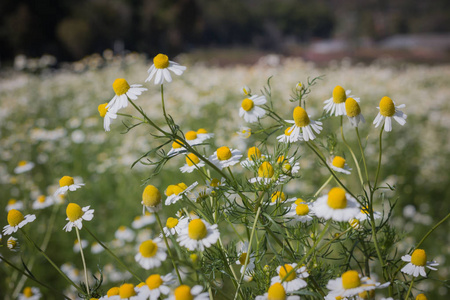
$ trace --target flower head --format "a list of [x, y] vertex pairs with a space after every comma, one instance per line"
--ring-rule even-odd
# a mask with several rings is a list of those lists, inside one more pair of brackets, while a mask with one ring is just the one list
[[186, 227], [188, 223], [188, 219], [183, 216], [178, 219], [178, 218], [169, 217], [166, 222], [166, 226], [163, 229], [164, 233], [166, 236], [178, 234]]
[[189, 186], [188, 186], [184, 183], [179, 183], [175, 185], [169, 185], [166, 190], [165, 193], [167, 197], [165, 201], [165, 205], [170, 205], [175, 203], [179, 200], [196, 186], [198, 185], [198, 182], [194, 182], [194, 183]]
[[371, 279], [367, 277], [362, 278], [358, 272], [353, 270], [350, 270], [342, 274], [342, 276], [336, 279], [333, 279], [328, 282], [327, 287], [330, 291], [327, 297], [352, 297], [364, 292], [373, 290], [378, 287], [381, 287], [380, 284]]
[[286, 296], [286, 291], [282, 284], [278, 282], [275, 282], [269, 287], [268, 292], [261, 296], [256, 296], [255, 300], [300, 300], [300, 296], [295, 295], [291, 296]]
[[281, 284], [287, 292], [296, 291], [302, 288], [306, 287], [307, 283], [301, 278], [305, 278], [309, 276], [309, 274], [306, 270], [305, 266], [298, 268], [296, 263], [291, 264], [285, 264], [281, 266], [277, 267], [277, 275], [271, 279], [271, 284], [277, 283], [281, 283]]
[[293, 112], [293, 120], [286, 120], [286, 122], [293, 124], [290, 132], [288, 132], [290, 138], [289, 139], [290, 142], [294, 142], [302, 140], [302, 139], [306, 141], [313, 140], [317, 137], [313, 134], [313, 129], [318, 135], [322, 129], [322, 123], [318, 121], [311, 120], [303, 107], [297, 106]]
[[284, 216], [294, 222], [300, 222], [304, 223], [312, 221], [313, 217], [312, 218], [313, 214], [311, 208], [312, 205], [303, 201], [303, 199], [299, 198], [297, 198], [293, 204], [291, 206], [290, 211]]
[[345, 102], [345, 108], [347, 116], [352, 126], [357, 127], [359, 123], [360, 122], [365, 123], [365, 120], [361, 112], [361, 109], [359, 105], [358, 101], [353, 98], [348, 98]]
[[135, 259], [143, 268], [147, 270], [155, 268], [160, 266], [161, 264], [167, 257], [165, 246], [161, 238], [157, 237], [158, 238], [148, 240], [141, 243], [139, 247], [138, 253], [135, 255]]
[[9, 250], [16, 252], [19, 250], [20, 246], [20, 245], [17, 239], [11, 236], [7, 241], [7, 246]]
[[406, 122], [407, 115], [398, 109], [406, 106], [404, 104], [396, 106], [394, 101], [390, 98], [385, 96], [381, 100], [379, 106], [379, 112], [375, 119], [374, 118], [373, 124], [377, 127], [383, 123], [383, 120], [385, 125], [384, 130], [388, 132], [392, 131], [392, 118], [398, 123], [403, 126]]
[[186, 155], [186, 164], [182, 167], [180, 169], [181, 172], [184, 173], [190, 173], [197, 169], [201, 168], [201, 167], [205, 166], [205, 163], [198, 158], [195, 154], [191, 153], [190, 153]]
[[64, 194], [68, 191], [74, 191], [84, 186], [84, 183], [75, 184], [74, 182], [74, 178], [69, 176], [63, 176], [59, 181], [60, 188], [59, 188], [55, 191], [54, 196], [61, 195], [59, 194]]
[[235, 132], [237, 133], [239, 137], [246, 139], [250, 137], [251, 135], [251, 129], [252, 128], [248, 127], [241, 126], [239, 130], [239, 131]]
[[186, 70], [186, 67], [174, 62], [169, 60], [168, 56], [163, 54], [157, 54], [153, 59], [153, 64], [148, 70], [149, 75], [145, 81], [146, 82], [151, 81], [153, 77], [155, 77], [154, 84], [159, 85], [164, 83], [164, 81], [171, 82], [172, 78], [169, 71], [170, 71], [179, 76]]
[[23, 161], [19, 161], [18, 165], [15, 167], [14, 172], [15, 174], [19, 174], [27, 172], [34, 168], [35, 164], [33, 162], [27, 161], [21, 160]]
[[221, 169], [237, 164], [242, 156], [241, 152], [239, 150], [235, 149], [230, 149], [230, 148], [226, 146], [222, 146], [215, 151], [214, 154], [209, 157], [209, 161], [210, 161], [214, 164], [220, 169]]
[[33, 203], [32, 206], [33, 209], [42, 209], [50, 206], [54, 204], [54, 200], [53, 197], [43, 195], [39, 195]]
[[[324, 101], [325, 104], [324, 109], [325, 111], [330, 113], [330, 115], [340, 116], [346, 114], [346, 101], [349, 97], [353, 97], [355, 96], [350, 96], [351, 91], [349, 90], [345, 91], [341, 86], [337, 86], [333, 89], [332, 96], [330, 99]], [[358, 102], [359, 102], [359, 98], [351, 98], [353, 99]]]
[[193, 286], [192, 288], [186, 285], [180, 285], [173, 291], [173, 295], [172, 295], [166, 300], [209, 300], [210, 298], [208, 292], [203, 292], [202, 294], [203, 288], [203, 287], [199, 285]]
[[114, 82], [112, 86], [115, 93], [115, 95], [105, 108], [109, 109], [113, 113], [117, 113], [119, 110], [128, 106], [128, 99], [133, 100], [137, 100], [138, 96], [141, 95], [143, 91], [147, 91], [147, 89], [142, 87], [142, 85], [138, 84], [129, 85], [125, 79], [121, 78], [117, 78]]
[[435, 261], [427, 261], [427, 256], [425, 250], [421, 249], [415, 249], [412, 255], [407, 255], [400, 257], [404, 261], [409, 263], [401, 269], [401, 272], [405, 273], [412, 276], [417, 277], [420, 275], [426, 278], [426, 272], [425, 267], [432, 270], [438, 270], [434, 267], [440, 265]]
[[67, 220], [69, 221], [63, 228], [66, 232], [70, 232], [75, 225], [78, 229], [82, 229], [82, 224], [83, 220], [89, 221], [93, 219], [93, 215], [94, 211], [93, 209], [88, 209], [91, 207], [89, 206], [88, 206], [81, 208], [78, 204], [74, 203], [69, 203], [66, 209]]
[[151, 213], [147, 211], [144, 215], [141, 216], [141, 215], [135, 217], [132, 223], [132, 227], [135, 229], [139, 229], [147, 225], [154, 223], [156, 220], [155, 216]]
[[41, 292], [40, 292], [39, 288], [35, 287], [25, 287], [22, 292], [18, 296], [18, 300], [39, 300], [42, 296]]
[[139, 291], [143, 299], [158, 300], [161, 294], [166, 295], [170, 294], [170, 288], [167, 286], [175, 283], [173, 275], [169, 273], [169, 274], [162, 276], [158, 274], [153, 274], [148, 277], [145, 282], [145, 286], [144, 284]]
[[204, 248], [209, 248], [212, 244], [216, 243], [219, 237], [219, 230], [217, 229], [218, 225], [217, 224], [211, 225], [207, 222], [201, 219], [194, 219], [189, 222], [188, 226], [185, 226], [180, 233], [177, 239], [180, 245], [185, 247], [191, 251], [199, 250], [200, 251], [204, 251]]
[[244, 118], [245, 121], [249, 123], [253, 123], [258, 121], [258, 119], [264, 116], [266, 112], [263, 108], [262, 108], [258, 106], [264, 105], [267, 101], [265, 97], [266, 96], [262, 96], [254, 95], [249, 98], [246, 98], [242, 101], [241, 106], [239, 110], [239, 116]]
[[105, 103], [98, 106], [98, 110], [100, 115], [104, 120], [103, 126], [104, 126], [105, 131], [110, 131], [110, 128], [111, 120], [117, 118], [117, 114], [108, 107], [107, 108], [108, 103]]
[[314, 202], [313, 209], [314, 214], [319, 218], [330, 219], [337, 221], [347, 221], [355, 217], [359, 212], [359, 205], [357, 201], [352, 197], [350, 195], [346, 194], [345, 190], [339, 187], [335, 187], [330, 190], [328, 194], [319, 198]]
[[345, 158], [344, 158], [340, 156], [334, 156], [328, 160], [328, 164], [330, 168], [337, 172], [349, 175], [351, 172], [349, 171], [353, 170], [347, 165]]
[[35, 214], [30, 215], [30, 214], [25, 216], [19, 211], [15, 209], [11, 209], [8, 213], [7, 217], [8, 225], [4, 226], [3, 230], [3, 234], [7, 235], [11, 235], [13, 233], [17, 232], [18, 229], [21, 228], [27, 224], [33, 222], [36, 218]]
[[141, 204], [142, 204], [151, 212], [155, 212], [160, 210], [162, 206], [161, 199], [161, 195], [159, 191], [155, 186], [151, 185], [147, 185], [144, 190], [142, 196], [142, 200]]
[[16, 201], [18, 200], [11, 198], [13, 199], [9, 199], [7, 204], [5, 208], [6, 211], [8, 211], [12, 209], [20, 210], [23, 209], [24, 205], [23, 206], [23, 201]]

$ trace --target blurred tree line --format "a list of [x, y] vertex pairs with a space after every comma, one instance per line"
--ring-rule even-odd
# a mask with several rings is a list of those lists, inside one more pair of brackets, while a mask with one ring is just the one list
[[100, 52], [107, 48], [125, 49], [154, 54], [160, 50], [171, 55], [197, 47], [214, 46], [253, 46], [258, 48], [277, 51], [282, 49], [285, 42], [296, 43], [308, 42], [315, 38], [339, 37], [348, 39], [364, 36], [375, 40], [398, 33], [449, 32], [450, 24], [449, 19], [450, 1], [444, 0], [422, 1], [410, 0], [253, 0], [78, 0], [0, 0], [0, 61], [11, 60], [19, 53], [34, 57], [47, 53], [55, 56], [61, 60], [75, 60], [94, 52]]

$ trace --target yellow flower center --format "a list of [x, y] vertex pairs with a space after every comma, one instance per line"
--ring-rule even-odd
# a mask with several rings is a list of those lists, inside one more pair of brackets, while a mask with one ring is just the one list
[[17, 242], [15, 239], [8, 239], [7, 242], [8, 247], [11, 249], [12, 249], [16, 248]]
[[121, 285], [119, 289], [119, 294], [120, 298], [124, 299], [129, 298], [136, 295], [136, 293], [134, 289], [134, 285], [129, 283], [124, 283], [126, 284]]
[[158, 249], [158, 245], [152, 240], [147, 240], [140, 244], [139, 251], [140, 252], [142, 256], [147, 258], [150, 257], [154, 257], [156, 254]]
[[143, 203], [145, 206], [154, 207], [160, 204], [161, 200], [161, 195], [159, 191], [155, 186], [151, 185], [147, 185], [143, 192], [142, 199]]
[[296, 214], [300, 216], [303, 216], [308, 214], [309, 210], [309, 208], [307, 204], [301, 204], [303, 203], [299, 204], [298, 204], [296, 208]]
[[284, 288], [281, 283], [277, 282], [275, 283], [269, 287], [268, 292], [268, 300], [285, 300], [286, 298], [286, 293]]
[[332, 165], [338, 168], [344, 168], [346, 160], [342, 157], [338, 156], [336, 156], [333, 158]]
[[24, 218], [23, 214], [19, 211], [15, 209], [13, 209], [9, 211], [7, 217], [8, 224], [12, 227], [14, 227], [24, 220]]
[[177, 218], [169, 217], [166, 222], [166, 227], [170, 229], [174, 228], [179, 222], [179, 220]]
[[197, 138], [197, 133], [194, 131], [188, 131], [185, 136], [187, 141], [192, 140], [198, 139]]
[[109, 104], [107, 103], [105, 103], [98, 106], [98, 111], [101, 117], [105, 117], [106, 114], [108, 110], [109, 109], [105, 107]]
[[364, 291], [358, 294], [361, 299], [373, 299], [375, 296], [375, 290], [373, 289], [374, 290]]
[[232, 155], [230, 148], [226, 147], [227, 146], [223, 146], [217, 149], [217, 156], [219, 160], [224, 161], [229, 159], [233, 156]]
[[310, 120], [306, 112], [302, 107], [298, 106], [294, 109], [293, 114], [293, 116], [296, 126], [300, 127], [304, 127], [310, 124]]
[[249, 147], [248, 154], [248, 158], [249, 160], [253, 160], [253, 161], [257, 159], [261, 158], [261, 154], [260, 150], [256, 147], [251, 147], [250, 149]]
[[78, 204], [74, 203], [69, 203], [66, 209], [66, 214], [70, 222], [73, 222], [81, 218], [84, 214], [81, 207]]
[[298, 205], [299, 204], [303, 203], [305, 201], [301, 198], [297, 198], [294, 203]]
[[163, 280], [162, 280], [160, 275], [158, 274], [155, 274], [151, 275], [147, 278], [146, 283], [150, 290], [155, 289], [159, 287], [163, 284]]
[[196, 133], [199, 134], [207, 134], [208, 133], [207, 130], [203, 129], [205, 128], [201, 128], [199, 129], [198, 129]]
[[117, 295], [119, 295], [119, 287], [114, 287], [110, 288], [107, 292], [107, 296], [109, 297]]
[[346, 100], [346, 93], [344, 89], [340, 86], [336, 86], [333, 90], [333, 102], [336, 103], [344, 103]]
[[244, 136], [244, 138], [249, 138], [251, 135], [251, 128], [245, 128], [241, 130], [241, 132]]
[[174, 290], [175, 300], [192, 300], [194, 299], [191, 293], [191, 289], [189, 286], [185, 285], [181, 285]]
[[274, 169], [272, 165], [268, 162], [263, 162], [258, 169], [258, 177], [263, 178], [272, 178], [274, 175]]
[[355, 99], [351, 98], [349, 98], [345, 101], [345, 105], [347, 116], [350, 117], [355, 117], [361, 113], [361, 111], [360, 107], [358, 103]]
[[15, 199], [11, 199], [8, 201], [8, 205], [13, 205], [18, 201]]
[[207, 233], [207, 229], [204, 223], [201, 219], [195, 219], [191, 221], [188, 226], [188, 234], [191, 239], [200, 240], [206, 237]]
[[130, 88], [130, 86], [125, 79], [121, 78], [119, 78], [115, 80], [112, 86], [113, 86], [114, 92], [119, 96], [125, 94]]
[[182, 142], [178, 140], [176, 140], [176, 141], [172, 143], [172, 148], [174, 149], [178, 149], [182, 147]]
[[418, 294], [415, 299], [416, 300], [427, 300], [427, 296], [426, 298], [425, 294], [421, 293], [423, 294]]
[[37, 199], [38, 202], [40, 203], [44, 203], [46, 199], [46, 198], [44, 195], [40, 195]]
[[292, 169], [292, 166], [288, 163], [290, 162], [287, 162], [282, 165], [282, 170], [285, 174], [286, 173], [290, 174]]
[[[279, 273], [279, 277], [283, 280], [288, 282], [294, 280], [296, 277], [296, 272], [294, 271], [292, 266], [288, 264], [285, 264], [285, 265], [281, 267]], [[288, 275], [286, 274], [291, 273]]]
[[218, 187], [220, 183], [220, 182], [217, 178], [213, 178], [210, 183], [210, 186], [213, 187]]
[[284, 193], [280, 191], [278, 191], [274, 192], [271, 196], [271, 202], [275, 202], [277, 201], [284, 202], [286, 199], [286, 197]]
[[197, 164], [201, 161], [199, 159], [195, 154], [191, 153], [186, 156], [186, 162], [188, 166], [192, 166]]
[[379, 105], [381, 115], [382, 115], [386, 117], [392, 117], [395, 113], [395, 106], [392, 99], [386, 96], [382, 98]]
[[427, 258], [426, 253], [423, 249], [416, 249], [411, 256], [411, 263], [417, 266], [425, 266]]
[[357, 230], [358, 229], [360, 228], [360, 221], [357, 219], [351, 219], [349, 222], [350, 226]]
[[159, 54], [154, 57], [153, 62], [156, 68], [159, 69], [164, 69], [168, 67], [169, 65], [169, 60], [167, 55], [161, 54]]
[[73, 177], [67, 176], [63, 176], [59, 181], [60, 187], [69, 186], [74, 184], [74, 181]]
[[337, 187], [335, 187], [330, 190], [328, 194], [328, 198], [327, 202], [328, 206], [334, 209], [342, 209], [346, 207], [347, 205], [347, 201], [344, 189]]
[[126, 226], [122, 226], [124, 225], [120, 226], [118, 230], [121, 231], [125, 231], [126, 230]]
[[247, 98], [243, 100], [241, 106], [245, 111], [250, 111], [254, 106], [254, 102], [250, 99]]
[[23, 161], [19, 161], [18, 166], [25, 166], [27, 163], [27, 161], [21, 160]]
[[277, 163], [281, 163], [280, 164], [284, 162], [285, 161], [285, 157], [282, 155], [277, 158]]
[[194, 253], [190, 255], [190, 258], [193, 263], [197, 263], [196, 262], [198, 258], [198, 255]]
[[353, 270], [351, 270], [342, 274], [342, 282], [344, 289], [350, 289], [355, 288], [360, 286], [361, 284], [360, 278], [358, 272]]
[[34, 295], [32, 291], [31, 287], [25, 287], [23, 291], [24, 296], [28, 298], [32, 297]]
[[239, 262], [243, 265], [245, 264], [245, 261], [247, 257], [247, 253], [242, 253], [239, 258]]

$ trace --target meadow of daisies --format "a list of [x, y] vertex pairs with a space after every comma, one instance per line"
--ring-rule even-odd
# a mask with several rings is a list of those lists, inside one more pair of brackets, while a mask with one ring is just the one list
[[450, 68], [445, 66], [420, 66], [379, 61], [370, 65], [353, 65], [344, 60], [320, 69], [299, 59], [265, 57], [253, 66], [214, 67], [203, 63], [191, 63], [183, 55], [172, 60], [161, 53], [148, 61], [141, 55], [131, 54], [125, 57], [92, 57], [64, 69], [36, 73], [16, 72], [0, 80], [0, 177], [2, 201], [0, 259], [0, 297], [7, 299], [329, 299], [446, 299], [448, 292], [449, 257], [448, 214], [450, 146], [448, 135], [450, 127]]

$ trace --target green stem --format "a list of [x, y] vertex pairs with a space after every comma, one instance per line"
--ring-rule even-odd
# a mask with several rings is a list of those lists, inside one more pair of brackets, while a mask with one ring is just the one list
[[353, 151], [350, 146], [347, 142], [344, 136], [343, 125], [343, 116], [340, 117], [341, 124], [340, 128], [341, 132], [341, 136], [344, 143], [350, 152], [356, 166], [362, 189], [364, 189], [364, 181], [362, 176], [360, 167], [357, 159]]
[[147, 122], [145, 120], [131, 115], [120, 113], [115, 113], [118, 115], [131, 118], [138, 120], [145, 123]]
[[383, 125], [380, 132], [379, 139], [379, 158], [378, 163], [375, 180], [374, 183], [373, 190], [374, 192], [377, 187], [377, 184], [381, 167], [382, 151], [382, 134], [384, 130], [384, 123]]
[[408, 299], [411, 292], [412, 288], [415, 278], [416, 277], [413, 277], [410, 284], [409, 288], [406, 295], [405, 300], [406, 300]]
[[87, 270], [84, 255], [82, 247], [82, 243], [79, 232], [78, 228], [75, 225], [75, 228], [79, 245], [81, 255], [84, 271], [86, 288], [88, 296], [90, 296], [90, 290], [88, 281]]
[[365, 155], [362, 145], [360, 136], [359, 132], [358, 127], [355, 127], [356, 132], [358, 140], [359, 147], [361, 152], [361, 156], [362, 156], [365, 173], [367, 183], [369, 184], [369, 190], [370, 188], [370, 183], [369, 179], [368, 170], [366, 162]]

